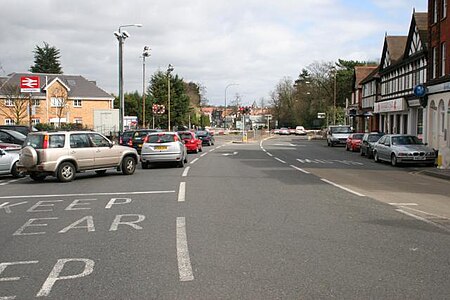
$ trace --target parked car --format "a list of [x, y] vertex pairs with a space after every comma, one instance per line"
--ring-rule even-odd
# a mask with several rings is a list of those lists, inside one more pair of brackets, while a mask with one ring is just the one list
[[90, 171], [94, 171], [98, 174], [103, 174], [109, 169], [115, 169], [122, 172], [125, 175], [130, 175], [134, 173], [138, 159], [138, 155], [135, 149], [119, 145], [115, 145], [104, 136], [99, 133], [88, 131], [57, 131], [55, 132], [42, 132], [30, 133], [27, 137], [24, 146], [21, 151], [18, 169], [30, 175], [31, 178], [36, 181], [42, 181], [48, 176], [56, 176], [60, 182], [68, 182], [74, 180], [76, 172]]
[[6, 129], [16, 131], [21, 133], [26, 136], [28, 133], [33, 132], [37, 132], [38, 130], [33, 126], [32, 126], [30, 131], [30, 127], [25, 125], [0, 125], [0, 129]]
[[143, 169], [148, 169], [152, 163], [169, 162], [176, 162], [178, 167], [184, 167], [184, 164], [188, 162], [187, 157], [187, 151], [185, 146], [176, 132], [155, 132], [148, 135], [143, 145], [140, 158]]
[[397, 166], [398, 164], [405, 163], [426, 164], [434, 166], [436, 157], [435, 149], [425, 146], [416, 136], [410, 135], [392, 134], [382, 136], [374, 146], [374, 158], [376, 162], [383, 161], [391, 162], [392, 166]]
[[213, 135], [212, 135], [207, 131], [197, 131], [196, 134], [199, 139], [202, 140], [202, 144], [204, 145], [208, 145], [209, 146], [214, 145], [215, 141], [215, 139]]
[[26, 137], [25, 135], [19, 132], [13, 130], [5, 129], [0, 129], [0, 140], [1, 140], [7, 143], [11, 143], [21, 145], [23, 145], [24, 141], [25, 141]]
[[346, 141], [346, 144], [345, 149], [348, 151], [353, 151], [351, 152], [359, 151], [363, 135], [365, 135], [362, 133], [352, 133], [354, 134], [350, 134]]
[[134, 132], [133, 130], [127, 130], [122, 133], [119, 139], [119, 145], [122, 145], [127, 146], [129, 141], [132, 137]]
[[296, 126], [295, 131], [295, 135], [306, 135], [307, 133], [304, 127], [302, 126]]
[[279, 133], [277, 134], [282, 135], [290, 135], [290, 132], [288, 128], [284, 127], [283, 127], [279, 129]]
[[353, 132], [351, 126], [345, 125], [330, 125], [326, 131], [327, 145], [332, 147], [337, 144], [341, 144], [345, 145], [347, 140], [348, 136]]
[[372, 158], [373, 156], [373, 151], [375, 143], [385, 134], [383, 133], [376, 132], [372, 132], [370, 133], [366, 133], [364, 134], [361, 142], [360, 151], [361, 156], [367, 156], [368, 158]]
[[297, 131], [293, 128], [288, 128], [289, 132], [289, 134], [295, 134], [296, 132]]
[[199, 139], [194, 132], [186, 131], [179, 131], [178, 134], [184, 143], [186, 148], [188, 152], [196, 152], [194, 153], [202, 152], [202, 140]]
[[0, 149], [2, 149], [8, 151], [20, 151], [21, 147], [21, 145], [9, 143], [6, 143], [1, 140], [0, 141]]
[[17, 169], [17, 165], [19, 160], [19, 153], [16, 151], [9, 151], [4, 149], [6, 148], [0, 148], [0, 175], [7, 175], [11, 174], [14, 178], [19, 178], [24, 176], [22, 172], [21, 172]]

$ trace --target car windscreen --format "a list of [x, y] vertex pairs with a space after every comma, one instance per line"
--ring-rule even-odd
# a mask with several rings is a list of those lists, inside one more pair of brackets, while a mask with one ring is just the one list
[[363, 134], [353, 134], [353, 139], [357, 139], [361, 140], [363, 136]]
[[399, 136], [395, 137], [392, 137], [392, 144], [395, 145], [421, 145], [422, 143], [417, 137], [413, 136]]
[[337, 134], [341, 133], [343, 134], [347, 133], [351, 133], [352, 132], [351, 128], [347, 127], [332, 127], [331, 129], [330, 127], [330, 132], [333, 133], [339, 133]]
[[198, 136], [201, 137], [199, 136], [203, 137], [208, 135], [208, 132], [204, 131], [200, 131], [196, 132], [197, 136]]
[[36, 149], [43, 149], [44, 135], [38, 134], [40, 135], [28, 135], [24, 144], [26, 146], [30, 146]]
[[6, 132], [15, 138], [19, 140], [24, 141], [26, 139], [26, 135], [23, 134], [17, 131], [9, 130], [5, 130], [5, 132]]
[[175, 136], [171, 134], [163, 134], [159, 135], [149, 135], [148, 142], [149, 143], [166, 143], [175, 142]]
[[376, 142], [383, 136], [381, 135], [369, 135], [368, 137], [368, 141], [371, 142]]
[[181, 139], [192, 139], [192, 135], [189, 133], [181, 133], [180, 136]]

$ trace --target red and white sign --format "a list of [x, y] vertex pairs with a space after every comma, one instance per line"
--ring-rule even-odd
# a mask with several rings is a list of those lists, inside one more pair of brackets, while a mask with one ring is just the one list
[[24, 76], [26, 77], [21, 77], [21, 84], [20, 82], [21, 92], [23, 93], [27, 93], [40, 92], [40, 80], [39, 76]]

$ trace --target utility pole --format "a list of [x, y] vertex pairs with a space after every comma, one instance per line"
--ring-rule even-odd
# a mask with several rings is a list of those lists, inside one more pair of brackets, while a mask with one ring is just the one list
[[148, 46], [145, 46], [143, 50], [142, 56], [143, 60], [143, 90], [142, 99], [143, 97], [142, 106], [142, 125], [144, 129], [146, 127], [146, 123], [145, 104], [146, 93], [145, 88], [145, 58], [150, 56], [149, 50], [150, 52], [150, 50]]

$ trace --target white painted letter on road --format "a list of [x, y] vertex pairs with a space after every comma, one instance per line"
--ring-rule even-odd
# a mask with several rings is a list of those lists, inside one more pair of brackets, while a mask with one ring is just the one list
[[[144, 215], [132, 214], [126, 214], [124, 215], [117, 215], [114, 220], [112, 224], [111, 223], [110, 231], [117, 231], [119, 225], [121, 224], [130, 226], [138, 230], [143, 228], [142, 227], [135, 224], [141, 222], [146, 219]], [[135, 221], [121, 221], [122, 217], [137, 217], [137, 220]]]
[[[89, 232], [91, 232], [95, 231], [94, 223], [93, 218], [92, 216], [87, 216], [80, 219], [61, 230], [59, 233], [65, 233], [69, 230], [77, 228], [87, 228], [88, 233]], [[86, 226], [76, 226], [78, 225], [86, 221]]]
[[49, 224], [34, 224], [33, 225], [34, 221], [41, 220], [52, 220], [59, 219], [56, 217], [51, 217], [49, 218], [34, 218], [29, 220], [13, 234], [13, 236], [18, 235], [30, 235], [45, 234], [45, 232], [35, 232], [25, 233], [23, 232], [26, 227], [44, 227], [48, 225]]
[[[113, 206], [111, 205], [123, 204], [127, 204], [131, 202], [133, 200], [130, 198], [112, 198], [107, 204], [105, 207], [107, 209], [109, 209]], [[119, 201], [120, 200], [122, 201]]]

